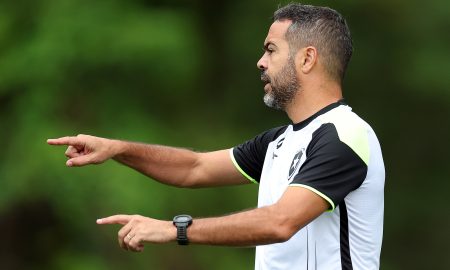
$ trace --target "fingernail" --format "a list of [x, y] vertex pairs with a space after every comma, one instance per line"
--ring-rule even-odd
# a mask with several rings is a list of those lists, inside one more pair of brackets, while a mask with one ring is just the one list
[[66, 164], [67, 166], [71, 167], [73, 165], [72, 161], [67, 161]]
[[97, 224], [101, 224], [102, 223], [102, 219], [97, 219], [96, 222]]

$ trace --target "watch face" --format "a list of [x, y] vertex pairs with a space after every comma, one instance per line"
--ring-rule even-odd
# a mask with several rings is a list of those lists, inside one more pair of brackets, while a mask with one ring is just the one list
[[173, 221], [177, 223], [188, 223], [192, 221], [192, 217], [188, 215], [179, 215], [173, 218], [175, 219]]
[[177, 222], [188, 222], [189, 220], [189, 218], [185, 216], [181, 216], [177, 218]]

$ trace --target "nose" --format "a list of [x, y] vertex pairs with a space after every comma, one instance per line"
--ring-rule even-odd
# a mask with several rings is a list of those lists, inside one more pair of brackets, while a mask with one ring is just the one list
[[265, 57], [265, 53], [259, 60], [257, 63], [257, 68], [261, 70], [266, 70], [267, 68], [267, 61]]

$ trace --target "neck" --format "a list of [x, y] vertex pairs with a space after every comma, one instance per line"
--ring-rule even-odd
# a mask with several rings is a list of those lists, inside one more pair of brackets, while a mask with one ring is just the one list
[[342, 95], [341, 86], [336, 83], [322, 83], [324, 84], [312, 85], [303, 85], [295, 97], [285, 110], [289, 117], [293, 123], [297, 123], [301, 122], [305, 120], [323, 108], [342, 99]]

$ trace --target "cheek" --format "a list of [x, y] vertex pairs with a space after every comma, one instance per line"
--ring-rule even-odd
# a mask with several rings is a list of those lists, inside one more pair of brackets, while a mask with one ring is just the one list
[[268, 61], [267, 75], [272, 76], [277, 73], [278, 68], [279, 70], [278, 64], [274, 61]]
[[286, 64], [287, 60], [287, 56], [279, 54], [280, 53], [275, 53], [270, 56], [268, 60], [268, 66], [271, 71], [270, 73], [273, 75], [273, 74], [277, 74], [278, 71], [282, 69], [282, 67]]

